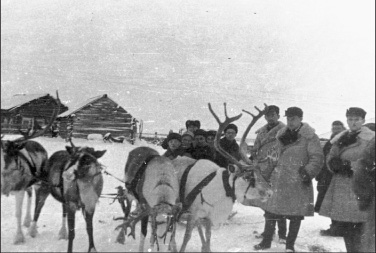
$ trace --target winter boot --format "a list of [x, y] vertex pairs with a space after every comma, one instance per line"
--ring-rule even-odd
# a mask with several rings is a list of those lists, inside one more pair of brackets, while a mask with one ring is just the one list
[[292, 252], [295, 252], [294, 247], [295, 242], [300, 228], [301, 222], [301, 220], [299, 219], [291, 219], [290, 222], [289, 226], [289, 230], [286, 242], [286, 251], [288, 250], [292, 250]]
[[277, 220], [278, 229], [279, 241], [280, 244], [286, 244], [286, 219], [284, 218], [282, 218]]
[[265, 222], [265, 229], [263, 233], [263, 237], [262, 242], [254, 246], [254, 249], [257, 250], [262, 250], [267, 249], [271, 247], [271, 243], [273, 238], [273, 234], [275, 229], [276, 221], [275, 219], [267, 219]]

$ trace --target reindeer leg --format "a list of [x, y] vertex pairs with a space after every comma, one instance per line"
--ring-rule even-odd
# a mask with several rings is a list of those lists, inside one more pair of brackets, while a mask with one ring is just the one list
[[147, 228], [148, 224], [149, 216], [145, 216], [147, 217], [142, 218], [141, 223], [141, 232], [140, 237], [139, 252], [143, 252], [144, 248], [144, 244], [147, 233]]
[[[125, 207], [124, 200], [118, 199], [120, 200], [118, 200], [121, 206], [122, 210], [124, 214], [124, 218], [126, 219], [129, 215], [131, 207], [131, 201], [127, 198], [125, 199], [127, 204]], [[123, 244], [124, 244], [125, 240], [126, 230], [123, 228], [122, 227], [116, 239], [116, 242]]]
[[159, 252], [159, 248], [157, 234], [157, 226], [156, 217], [156, 213], [153, 213], [149, 216], [151, 216], [151, 223], [152, 233], [150, 239], [150, 247], [153, 251], [154, 247], [154, 243], [158, 244], [157, 245], [157, 249]]
[[92, 222], [94, 214], [94, 212], [92, 213], [85, 210], [84, 213], [85, 213], [85, 217], [87, 233], [89, 238], [89, 247], [88, 252], [96, 252], [95, 245], [94, 247], [93, 230], [93, 226]]
[[202, 246], [201, 249], [203, 253], [206, 243], [206, 242], [202, 228], [201, 223], [202, 222], [198, 221], [197, 227], [200, 238], [202, 243]]
[[73, 248], [73, 241], [75, 237], [75, 219], [76, 207], [74, 203], [69, 203], [67, 207], [68, 211], [68, 231], [69, 229], [68, 236], [68, 253], [71, 253]]
[[27, 197], [27, 205], [26, 214], [24, 219], [23, 226], [28, 227], [30, 227], [31, 219], [31, 211], [32, 191], [32, 187], [30, 187], [26, 189]]
[[186, 247], [191, 237], [191, 235], [195, 225], [195, 221], [192, 215], [189, 215], [187, 221], [186, 229], [185, 234], [182, 245], [180, 249], [180, 252], [185, 252]]
[[25, 240], [24, 237], [22, 230], [21, 222], [22, 216], [22, 205], [25, 193], [25, 192], [26, 191], [23, 190], [15, 192], [16, 205], [16, 209], [17, 227], [17, 231], [14, 240], [13, 244], [19, 244], [24, 243]]
[[61, 239], [67, 240], [68, 239], [68, 235], [66, 226], [67, 220], [67, 207], [63, 202], [62, 207], [62, 225], [60, 231], [59, 229], [58, 237], [59, 241]]
[[206, 218], [204, 222], [205, 222], [205, 231], [206, 243], [205, 247], [204, 252], [211, 252], [210, 246], [211, 234], [211, 220], [207, 218]]
[[49, 194], [49, 189], [47, 185], [43, 185], [43, 184], [40, 186], [36, 185], [35, 188], [35, 204], [34, 217], [30, 227], [28, 233], [31, 237], [36, 237], [37, 233], [37, 222], [39, 218], [41, 211], [41, 210], [45, 203], [45, 201]]

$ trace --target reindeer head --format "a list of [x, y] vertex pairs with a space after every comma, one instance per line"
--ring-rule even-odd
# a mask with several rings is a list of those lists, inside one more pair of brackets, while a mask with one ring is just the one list
[[64, 179], [71, 181], [78, 179], [82, 179], [86, 177], [93, 176], [99, 173], [102, 168], [98, 160], [101, 157], [105, 154], [106, 150], [100, 151], [96, 151], [90, 147], [77, 147], [73, 144], [71, 140], [71, 146], [66, 146], [66, 150], [71, 157], [66, 165], [65, 170], [63, 174]]
[[33, 177], [27, 159], [24, 154], [32, 153], [36, 156], [41, 156], [41, 159], [47, 159], [46, 151], [38, 144], [29, 145], [26, 152], [25, 146], [29, 143], [29, 140], [42, 136], [51, 126], [58, 114], [60, 106], [60, 101], [57, 92], [57, 105], [55, 108], [49, 123], [45, 128], [39, 131], [29, 131], [25, 133], [20, 130], [19, 131], [23, 136], [12, 141], [8, 140], [1, 140], [1, 190], [2, 194], [9, 195], [9, 191], [14, 191], [21, 190], [29, 184]]
[[214, 145], [217, 151], [230, 161], [233, 165], [229, 166], [228, 170], [234, 179], [235, 193], [237, 198], [241, 203], [245, 198], [250, 199], [260, 199], [261, 201], [265, 201], [272, 195], [272, 191], [269, 185], [261, 175], [259, 166], [257, 166], [257, 162], [252, 162], [247, 156], [247, 145], [245, 140], [251, 128], [256, 122], [260, 118], [264, 115], [265, 109], [261, 111], [261, 110], [255, 107], [260, 113], [256, 116], [253, 114], [243, 110], [245, 112], [253, 116], [253, 118], [242, 137], [240, 145], [240, 149], [241, 161], [239, 161], [228, 153], [220, 146], [219, 141], [221, 134], [230, 123], [239, 119], [242, 115], [242, 114], [229, 118], [227, 115], [226, 103], [224, 103], [224, 109], [226, 118], [224, 122], [221, 122], [218, 117], [212, 109], [210, 103], [208, 105], [210, 111], [219, 124], [219, 128], [215, 138]]

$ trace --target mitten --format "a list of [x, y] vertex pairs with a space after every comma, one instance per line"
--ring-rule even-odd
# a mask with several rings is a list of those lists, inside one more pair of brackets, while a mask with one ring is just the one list
[[299, 170], [299, 175], [301, 176], [302, 180], [305, 185], [310, 185], [311, 181], [311, 179], [309, 175], [305, 169], [303, 168], [305, 167], [300, 167]]
[[335, 157], [331, 159], [328, 164], [329, 164], [330, 169], [334, 172], [332, 173], [338, 173], [341, 169], [342, 161], [339, 157]]
[[329, 165], [333, 172], [338, 174], [343, 175], [350, 177], [353, 175], [353, 172], [351, 168], [351, 162], [347, 160], [341, 160], [340, 158], [336, 157], [334, 158], [333, 158], [329, 161]]

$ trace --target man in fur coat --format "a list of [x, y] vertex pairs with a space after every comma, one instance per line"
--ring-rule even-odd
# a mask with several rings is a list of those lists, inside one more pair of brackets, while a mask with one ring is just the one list
[[[315, 178], [317, 182], [317, 189], [318, 193], [315, 206], [315, 212], [319, 213], [320, 208], [323, 200], [325, 196], [326, 192], [329, 187], [332, 177], [332, 173], [328, 169], [325, 163], [322, 169], [319, 174]], [[329, 141], [325, 143], [323, 149], [325, 159], [326, 158], [332, 146], [330, 141], [338, 134], [346, 129], [341, 121], [336, 120], [332, 124], [331, 131], [332, 133]], [[326, 230], [321, 230], [320, 233], [323, 236], [342, 236], [341, 229], [338, 222], [332, 219], [331, 223], [330, 228]]]
[[295, 252], [294, 245], [304, 216], [314, 216], [313, 195], [313, 188], [311, 180], [320, 172], [324, 161], [323, 153], [318, 136], [315, 134], [315, 130], [306, 123], [302, 123], [303, 117], [303, 110], [297, 107], [290, 107], [284, 112], [287, 119], [287, 126], [279, 130], [276, 136], [278, 143], [278, 156], [273, 166], [274, 169], [271, 176], [270, 181], [273, 193], [270, 199], [266, 202], [265, 211], [266, 224], [263, 239], [261, 243], [255, 246], [256, 250], [270, 248], [277, 219], [286, 218], [290, 220], [286, 244], [286, 252]]
[[[268, 183], [272, 172], [272, 166], [268, 166], [269, 160], [268, 156], [273, 152], [276, 152], [276, 146], [277, 144], [276, 135], [278, 131], [286, 126], [286, 125], [279, 120], [280, 117], [279, 112], [279, 107], [273, 105], [269, 105], [265, 110], [265, 119], [268, 123], [256, 131], [257, 136], [253, 147], [251, 151], [251, 159], [258, 161], [258, 165], [260, 166], [261, 174]], [[277, 221], [278, 226], [278, 230], [279, 240], [281, 244], [286, 242], [286, 218], [282, 218]], [[251, 205], [260, 207], [260, 208], [264, 209], [264, 203], [256, 200]], [[257, 236], [258, 238], [262, 238], [263, 234], [262, 232], [261, 236]]]
[[369, 143], [376, 134], [364, 125], [366, 112], [362, 108], [352, 107], [347, 110], [346, 114], [349, 130], [344, 131], [331, 140], [332, 147], [326, 161], [329, 170], [333, 172], [333, 176], [329, 187], [324, 198], [319, 214], [341, 222], [341, 226], [343, 231], [346, 248], [348, 252], [361, 252], [361, 237], [362, 225], [367, 219], [367, 212], [361, 211], [358, 206], [357, 199], [352, 187], [353, 175], [357, 168], [355, 165]]

